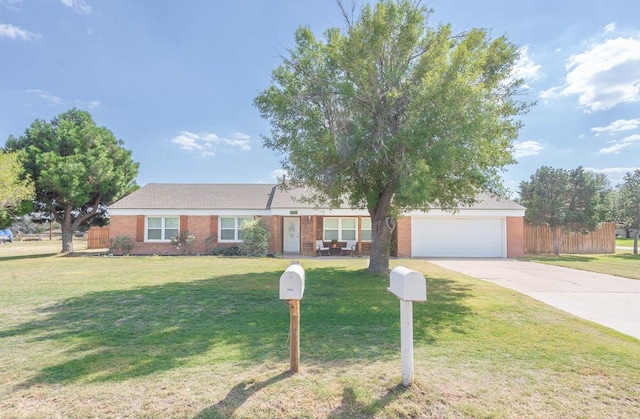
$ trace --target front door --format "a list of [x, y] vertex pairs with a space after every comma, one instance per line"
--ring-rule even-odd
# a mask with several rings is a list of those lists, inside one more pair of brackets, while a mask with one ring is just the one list
[[300, 219], [297, 217], [285, 217], [284, 220], [283, 243], [283, 252], [288, 253], [300, 253]]

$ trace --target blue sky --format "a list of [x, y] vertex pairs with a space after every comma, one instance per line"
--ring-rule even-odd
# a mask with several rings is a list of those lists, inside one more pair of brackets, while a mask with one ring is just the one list
[[[36, 118], [47, 120], [73, 107], [89, 111], [97, 123], [110, 129], [140, 163], [139, 185], [154, 182], [233, 183], [271, 183], [279, 173], [279, 156], [262, 146], [260, 135], [269, 133], [269, 125], [251, 104], [256, 95], [269, 85], [272, 71], [292, 44], [295, 27], [306, 25], [319, 35], [329, 27], [344, 27], [335, 0], [153, 1], [109, 0], [0, 0], [0, 145], [9, 135], [20, 136]], [[501, 0], [435, 0], [423, 3], [434, 9], [430, 24], [451, 23], [457, 33], [479, 26], [490, 29], [493, 36], [505, 34], [523, 50], [517, 73], [526, 79], [528, 97], [539, 102], [523, 120], [525, 124], [514, 147], [518, 165], [510, 166], [504, 176], [504, 185], [513, 191], [542, 165], [570, 169], [580, 166], [606, 174], [614, 185], [620, 182], [624, 173], [640, 167], [640, 0], [525, 1]]]

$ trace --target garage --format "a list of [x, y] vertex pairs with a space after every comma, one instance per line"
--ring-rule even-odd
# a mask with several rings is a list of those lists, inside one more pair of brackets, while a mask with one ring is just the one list
[[420, 217], [412, 217], [411, 249], [413, 257], [506, 257], [506, 239], [504, 218], [464, 218], [452, 217], [448, 218]]

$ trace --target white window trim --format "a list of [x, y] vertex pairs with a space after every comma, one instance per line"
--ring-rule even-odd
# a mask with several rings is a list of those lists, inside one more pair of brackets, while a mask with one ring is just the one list
[[[239, 239], [240, 230], [239, 219], [253, 219], [253, 217], [245, 216], [218, 216], [218, 242], [223, 243], [240, 243], [243, 241]], [[234, 218], [234, 239], [222, 239], [222, 218]], [[230, 228], [225, 228], [225, 230], [230, 230]]]
[[[166, 216], [154, 215], [152, 216], [145, 216], [145, 220], [144, 241], [147, 242], [155, 242], [157, 243], [170, 242], [172, 238], [166, 238], [165, 235], [166, 230], [166, 226], [165, 222], [166, 218], [177, 219], [178, 221], [178, 235], [180, 232], [180, 216]], [[149, 229], [148, 222], [149, 218], [161, 218], [162, 220], [161, 235], [162, 239], [149, 239]]]
[[[372, 221], [371, 224], [371, 229], [363, 229], [362, 225], [362, 221], [366, 219], [369, 219], [370, 221], [370, 217], [362, 217], [361, 220], [360, 228], [360, 232], [365, 231], [371, 231], [371, 237], [373, 237], [372, 228]], [[368, 242], [366, 243], [372, 242], [372, 239], [367, 240], [363, 238], [362, 241], [363, 242]]]
[[[325, 217], [324, 220], [331, 219], [338, 219], [338, 237], [337, 241], [341, 241], [352, 240], [350, 239], [343, 239], [342, 237], [343, 229], [342, 225], [342, 221], [347, 219], [355, 221], [355, 230], [348, 229], [348, 231], [355, 231], [355, 239], [353, 240], [358, 240], [358, 217]], [[330, 241], [326, 237], [326, 225], [323, 221], [323, 241]]]

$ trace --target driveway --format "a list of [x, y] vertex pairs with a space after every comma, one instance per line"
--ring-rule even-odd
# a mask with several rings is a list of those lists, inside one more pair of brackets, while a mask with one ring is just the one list
[[640, 281], [620, 277], [537, 263], [507, 259], [428, 259], [431, 263], [514, 290], [579, 317], [595, 322], [636, 338], [640, 340]]

